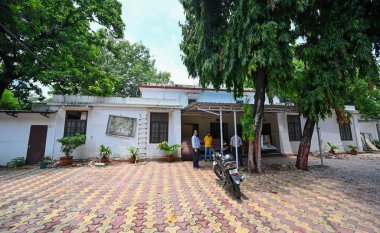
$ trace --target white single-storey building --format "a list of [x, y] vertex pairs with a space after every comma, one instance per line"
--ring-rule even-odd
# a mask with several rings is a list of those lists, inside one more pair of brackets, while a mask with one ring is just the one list
[[[180, 85], [140, 85], [141, 98], [136, 98], [54, 95], [52, 103], [45, 105], [36, 105], [32, 111], [22, 111], [0, 110], [0, 165], [4, 165], [13, 158], [23, 156], [31, 164], [38, 162], [44, 156], [51, 156], [56, 159], [63, 155], [56, 139], [78, 133], [87, 135], [86, 144], [80, 147], [73, 153], [74, 159], [84, 159], [99, 156], [99, 145], [111, 146], [112, 157], [126, 159], [130, 157], [128, 148], [132, 146], [138, 147], [142, 155], [153, 158], [163, 157], [164, 153], [157, 149], [158, 142], [167, 141], [171, 144], [182, 144], [182, 149], [176, 154], [184, 160], [190, 160], [189, 140], [194, 129], [198, 129], [201, 140], [207, 132], [211, 132], [216, 142], [220, 142], [221, 136], [226, 141], [234, 135], [236, 118], [236, 131], [241, 134], [240, 118], [242, 114], [242, 105], [247, 98], [253, 104], [254, 90], [246, 89], [243, 98], [234, 99], [233, 94], [223, 90], [205, 89], [194, 86]], [[297, 153], [300, 138], [305, 119], [299, 117], [295, 106], [282, 103], [276, 98], [273, 106], [266, 102], [263, 129], [263, 141], [274, 146], [283, 154], [290, 154]], [[351, 106], [347, 106], [346, 110], [352, 114], [351, 124], [338, 125], [334, 114], [331, 118], [319, 122], [323, 143], [329, 141], [339, 146], [341, 151], [348, 151], [348, 145], [357, 145], [361, 151], [364, 147], [361, 138], [361, 133], [365, 133], [371, 140], [379, 140], [379, 121], [362, 121], [358, 112]], [[318, 151], [318, 138], [315, 129], [311, 151]]]

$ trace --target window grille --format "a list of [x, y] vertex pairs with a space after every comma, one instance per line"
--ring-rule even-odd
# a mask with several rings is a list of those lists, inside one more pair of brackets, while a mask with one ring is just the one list
[[350, 123], [342, 123], [344, 124], [339, 124], [339, 129], [342, 142], [343, 141], [352, 141], [352, 134], [351, 127]]
[[163, 141], [168, 141], [168, 128], [169, 114], [167, 113], [150, 113], [150, 143], [159, 143]]
[[292, 141], [300, 141], [301, 139], [301, 126], [299, 116], [291, 115], [289, 115], [287, 116], [288, 126], [289, 140]]
[[75, 111], [67, 111], [66, 114], [64, 136], [73, 136], [78, 133], [84, 135], [86, 135], [87, 117], [87, 112]]

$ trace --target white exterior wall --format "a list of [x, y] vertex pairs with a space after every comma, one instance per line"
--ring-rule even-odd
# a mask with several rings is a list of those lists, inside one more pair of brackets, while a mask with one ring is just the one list
[[[150, 114], [145, 108], [124, 108], [106, 107], [80, 108], [73, 108], [67, 107], [64, 109], [60, 108], [57, 119], [57, 138], [63, 137], [66, 111], [88, 111], [86, 135], [87, 137], [86, 144], [79, 147], [73, 152], [74, 159], [85, 159], [99, 156], [99, 146], [102, 144], [111, 148], [112, 152], [111, 158], [114, 157], [125, 159], [129, 159], [130, 155], [128, 148], [132, 146], [138, 147], [139, 120], [140, 116], [148, 116], [148, 122], [147, 137], [148, 141], [147, 148], [147, 156], [158, 157], [166, 156], [164, 153], [157, 149], [157, 144], [149, 144], [149, 130]], [[124, 137], [107, 135], [106, 132], [109, 115], [121, 116], [125, 117], [136, 118], [136, 131], [134, 137]], [[180, 110], [166, 110], [156, 110], [156, 112], [169, 112], [169, 125], [168, 140], [169, 144], [180, 144], [181, 130], [180, 123], [181, 117]], [[60, 143], [57, 142], [55, 146], [55, 152], [54, 157], [58, 158], [64, 154], [60, 150]]]
[[[87, 137], [85, 145], [79, 147], [73, 152], [74, 159], [85, 159], [99, 156], [99, 146], [102, 144], [106, 146], [110, 146], [112, 153], [111, 157], [125, 158], [126, 159], [130, 157], [128, 149], [131, 146], [137, 146], [138, 127], [136, 127], [136, 132], [134, 137], [122, 137], [107, 135], [106, 132], [109, 115], [128, 117], [137, 119], [136, 123], [138, 124], [139, 114], [146, 114], [146, 109], [144, 109], [101, 107], [85, 108], [74, 108], [66, 107], [59, 110], [57, 121], [57, 130], [56, 134], [58, 139], [64, 136], [64, 130], [66, 111], [88, 111], [87, 120], [86, 135]], [[58, 158], [64, 154], [60, 150], [60, 143], [57, 142], [55, 146], [55, 151], [54, 158]]]
[[[168, 141], [169, 145], [177, 144], [181, 144], [181, 111], [179, 110], [157, 110], [149, 112], [168, 112], [169, 114], [168, 136]], [[164, 151], [160, 151], [157, 147], [159, 143], [148, 143], [147, 148], [147, 155], [151, 155], [154, 158], [165, 157], [166, 155]], [[148, 125], [148, 142], [150, 141], [149, 134], [150, 136], [150, 131], [149, 124]], [[180, 156], [180, 149], [173, 155]], [[148, 114], [148, 124], [150, 121], [150, 114]]]
[[45, 153], [46, 156], [51, 156], [53, 153], [53, 149], [55, 133], [55, 119], [56, 115], [55, 113], [49, 114], [49, 118], [44, 117], [38, 113], [20, 113], [17, 118], [7, 115], [4, 113], [0, 113], [0, 165], [4, 166], [8, 162], [12, 159], [18, 157], [22, 157], [26, 158], [28, 147], [29, 137], [30, 133], [30, 129], [32, 125], [48, 125], [47, 138], [46, 140]]
[[[322, 150], [325, 151], [329, 150], [329, 147], [326, 142], [330, 142], [335, 145], [341, 148], [334, 150], [340, 152], [351, 151], [348, 147], [350, 145], [357, 145], [361, 151], [362, 149], [362, 145], [360, 139], [360, 132], [357, 130], [358, 126], [358, 114], [353, 114], [351, 126], [352, 137], [352, 141], [342, 141], [340, 136], [339, 127], [338, 122], [337, 124], [335, 113], [333, 116], [324, 120], [320, 120], [319, 123], [320, 130], [322, 142]], [[290, 154], [298, 152], [299, 141], [289, 141], [287, 115], [296, 115], [298, 114], [277, 113], [278, 124], [279, 126], [280, 142], [281, 152]], [[317, 130], [317, 126], [315, 125], [311, 143], [311, 148], [309, 150], [319, 152], [319, 148]], [[306, 122], [306, 119], [301, 117], [301, 133]]]
[[[233, 94], [226, 91], [220, 90], [222, 91], [204, 90], [205, 91], [194, 89], [196, 90], [188, 89], [174, 89], [170, 88], [170, 89], [162, 87], [163, 88], [146, 88], [142, 87], [140, 90], [143, 98], [152, 98], [163, 99], [167, 100], [170, 99], [179, 100], [181, 107], [187, 107], [189, 99], [196, 99], [197, 102], [202, 102], [225, 103], [237, 103], [233, 96]], [[245, 92], [244, 97], [242, 98], [238, 98], [238, 100], [244, 100], [248, 98], [252, 104], [254, 100], [254, 92]]]
[[371, 134], [373, 140], [379, 140], [379, 137], [377, 129], [377, 122], [375, 121], [360, 121], [358, 122], [359, 126], [360, 132], [365, 133]]

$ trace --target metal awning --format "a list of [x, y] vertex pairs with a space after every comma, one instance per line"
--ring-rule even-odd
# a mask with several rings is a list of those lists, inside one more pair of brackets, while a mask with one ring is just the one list
[[[237, 118], [236, 116], [238, 112], [243, 113], [243, 103], [222, 103], [200, 102], [194, 102], [189, 104], [189, 105], [182, 109], [182, 115], [193, 115], [203, 113], [211, 114], [216, 115], [220, 117], [220, 130], [221, 148], [223, 145], [223, 131], [222, 127], [223, 121], [223, 113], [233, 113], [234, 117], [234, 132], [237, 136]], [[287, 112], [298, 112], [296, 106], [292, 105], [264, 105], [264, 112], [270, 113]], [[238, 147], [235, 147], [236, 161], [238, 166], [238, 160], [239, 156], [238, 151]], [[237, 137], [235, 137], [235, 145], [237, 145]]]
[[[199, 111], [206, 112], [213, 114], [221, 112], [242, 112], [243, 106], [243, 104], [239, 103], [220, 103], [200, 102], [194, 102], [182, 109], [183, 114], [184, 113], [199, 112]], [[282, 112], [286, 112], [297, 113], [298, 109], [293, 105], [265, 105], [264, 108], [264, 112], [271, 113]], [[215, 114], [218, 115], [220, 114]]]

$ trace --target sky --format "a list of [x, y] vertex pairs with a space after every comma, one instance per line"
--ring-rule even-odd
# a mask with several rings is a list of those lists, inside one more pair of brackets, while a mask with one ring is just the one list
[[188, 77], [187, 69], [183, 64], [181, 60], [181, 53], [179, 46], [182, 39], [181, 30], [178, 22], [184, 22], [185, 18], [182, 6], [178, 0], [119, 0], [122, 4], [122, 18], [125, 24], [125, 28], [124, 35], [126, 39], [133, 43], [140, 42], [146, 46], [156, 61], [156, 68], [161, 71], [166, 71], [171, 73], [171, 80], [176, 84], [185, 84], [196, 85], [198, 81]]

